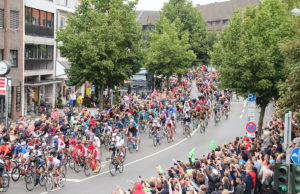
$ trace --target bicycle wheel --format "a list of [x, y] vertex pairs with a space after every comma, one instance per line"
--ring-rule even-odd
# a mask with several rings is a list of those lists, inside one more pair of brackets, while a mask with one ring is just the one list
[[35, 179], [36, 175], [32, 174], [31, 175], [27, 175], [27, 177], [25, 174], [25, 182], [26, 188], [28, 191], [32, 191], [34, 189], [35, 185], [35, 181], [36, 181]]
[[131, 142], [127, 141], [127, 147], [129, 152], [132, 153], [133, 152], [133, 148], [131, 144]]
[[67, 165], [69, 161], [69, 157], [65, 155], [63, 161], [62, 159], [62, 164], [65, 165]]
[[48, 175], [44, 173], [41, 173], [39, 180], [40, 187], [41, 185], [42, 187], [46, 185], [47, 181], [47, 177]]
[[59, 177], [58, 183], [57, 183], [60, 188], [63, 188], [65, 186], [66, 182], [66, 175], [62, 173], [61, 174], [60, 172]]
[[54, 179], [51, 175], [47, 175], [46, 180], [46, 182], [45, 187], [46, 191], [51, 191], [53, 189], [54, 185]]
[[20, 177], [20, 168], [17, 166], [13, 168], [11, 173], [11, 177], [14, 182], [18, 181]]
[[32, 176], [32, 178], [34, 174], [32, 170], [27, 170], [25, 173], [25, 178], [24, 176], [25, 182], [29, 181], [30, 183], [31, 179], [30, 177]]
[[90, 176], [92, 170], [90, 162], [89, 161], [85, 164], [84, 168], [84, 172], [86, 176]]
[[121, 173], [123, 173], [124, 169], [124, 165], [121, 161], [118, 168], [118, 171]]
[[97, 158], [98, 162], [98, 168], [96, 165], [96, 172], [94, 173], [98, 174], [99, 174], [99, 173], [101, 169], [101, 161], [98, 159]]
[[111, 175], [114, 176], [116, 175], [117, 168], [114, 162], [112, 160], [109, 165], [109, 170]]
[[4, 173], [2, 177], [3, 184], [2, 187], [3, 188], [2, 192], [6, 192], [9, 188], [9, 182], [10, 182], [9, 178], [9, 174], [8, 173]]
[[170, 136], [169, 132], [170, 134], [169, 130], [167, 133], [166, 131], [166, 138], [168, 143], [172, 142], [171, 141]]
[[75, 165], [75, 158], [73, 157], [71, 157], [69, 161], [69, 167], [72, 169], [74, 169]]
[[74, 169], [76, 173], [79, 173], [81, 168], [81, 161], [79, 160], [75, 160], [75, 162]]
[[157, 137], [155, 135], [153, 138], [153, 144], [155, 148], [157, 145]]

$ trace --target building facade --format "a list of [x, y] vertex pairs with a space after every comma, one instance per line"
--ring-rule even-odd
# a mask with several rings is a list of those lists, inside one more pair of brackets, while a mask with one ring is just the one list
[[207, 30], [210, 31], [221, 31], [223, 27], [224, 27], [228, 26], [230, 18], [232, 17], [234, 12], [236, 9], [240, 9], [241, 11], [247, 7], [249, 5], [258, 4], [260, 0], [232, 0], [230, 1], [218, 2], [212, 3], [205, 5], [197, 5], [198, 9], [202, 14], [204, 18], [207, 23]]
[[25, 0], [24, 6], [25, 16], [24, 24], [25, 26], [25, 37], [24, 41], [25, 45], [24, 59], [24, 102], [24, 114], [36, 114], [39, 109], [40, 103], [45, 102], [53, 107], [55, 104], [55, 89], [57, 82], [55, 79], [55, 61], [56, 55], [55, 51], [56, 47], [55, 37], [56, 15], [56, 8], [53, 0]]
[[6, 76], [11, 80], [9, 82], [11, 86], [9, 90], [9, 98], [7, 103], [9, 116], [13, 119], [15, 119], [22, 115], [23, 105], [24, 82], [23, 79], [23, 41], [23, 0], [0, 0], [0, 61], [4, 60], [8, 62], [11, 68], [10, 73]]

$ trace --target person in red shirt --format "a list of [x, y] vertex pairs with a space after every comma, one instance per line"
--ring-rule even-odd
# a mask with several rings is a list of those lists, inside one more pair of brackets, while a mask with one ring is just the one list
[[95, 160], [95, 172], [97, 173], [99, 168], [98, 167], [99, 163], [98, 162], [99, 157], [98, 159], [98, 151], [97, 147], [90, 138], [88, 141], [88, 146], [87, 148], [89, 155], [88, 157], [90, 157]]
[[81, 140], [78, 140], [77, 145], [75, 147], [74, 154], [73, 152], [73, 157], [75, 157], [75, 154], [78, 153], [80, 157], [82, 156], [86, 157], [87, 151], [86, 153], [86, 148], [84, 146], [81, 142]]
[[253, 183], [253, 187], [255, 190], [256, 182], [256, 174], [254, 170], [253, 169], [254, 165], [253, 164], [249, 164], [247, 168], [247, 170], [251, 171], [250, 172], [250, 175], [252, 179]]

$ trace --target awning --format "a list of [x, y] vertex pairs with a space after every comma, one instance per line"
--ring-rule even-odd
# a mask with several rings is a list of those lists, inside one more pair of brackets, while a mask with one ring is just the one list
[[33, 83], [24, 83], [24, 86], [37, 86], [48, 85], [52, 84], [61, 83], [61, 81], [49, 80], [50, 81], [45, 81]]

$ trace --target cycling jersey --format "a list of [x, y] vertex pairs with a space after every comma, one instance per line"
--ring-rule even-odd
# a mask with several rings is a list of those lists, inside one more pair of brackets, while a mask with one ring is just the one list
[[86, 149], [83, 144], [78, 145], [76, 146], [74, 151], [73, 156], [75, 156], [75, 154], [79, 151], [81, 155], [82, 156], [86, 156]]
[[14, 153], [15, 154], [23, 153], [24, 154], [28, 152], [28, 150], [22, 146], [20, 148], [16, 147], [15, 146]]
[[54, 160], [50, 162], [48, 159], [47, 164], [47, 165], [51, 165], [54, 166], [59, 167], [61, 162], [59, 162], [61, 161], [55, 158], [52, 159]]

